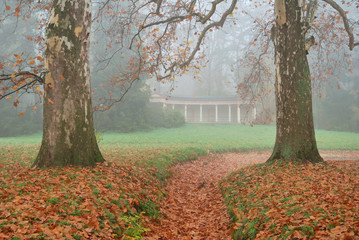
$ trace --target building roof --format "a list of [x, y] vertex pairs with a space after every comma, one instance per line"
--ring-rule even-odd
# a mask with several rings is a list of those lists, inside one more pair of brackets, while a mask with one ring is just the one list
[[206, 105], [210, 105], [231, 104], [240, 104], [247, 103], [247, 101], [245, 101], [238, 96], [192, 96], [194, 97], [186, 96], [168, 96], [161, 94], [155, 93], [151, 95], [150, 102], [154, 102], [169, 104], [182, 104], [195, 105], [199, 104]]

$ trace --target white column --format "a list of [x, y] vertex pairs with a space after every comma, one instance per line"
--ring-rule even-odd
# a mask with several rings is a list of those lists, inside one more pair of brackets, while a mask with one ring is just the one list
[[163, 103], [163, 108], [166, 108], [167, 107], [166, 103]]
[[215, 122], [218, 122], [218, 105], [215, 105]]
[[256, 107], [254, 107], [253, 112], [253, 118], [254, 116], [253, 122], [256, 118]]
[[187, 105], [185, 105], [185, 113], [184, 111], [185, 122], [187, 122]]
[[229, 115], [228, 114], [229, 120], [230, 123], [231, 121], [231, 105], [228, 105], [228, 109]]
[[237, 120], [239, 124], [241, 122], [240, 117], [241, 117], [240, 114], [241, 116], [240, 111], [240, 106], [238, 103], [237, 114]]
[[202, 107], [202, 103], [200, 106], [200, 122], [202, 122], [202, 112], [203, 108]]
[[176, 109], [175, 108], [175, 105], [173, 103], [172, 105], [172, 110]]

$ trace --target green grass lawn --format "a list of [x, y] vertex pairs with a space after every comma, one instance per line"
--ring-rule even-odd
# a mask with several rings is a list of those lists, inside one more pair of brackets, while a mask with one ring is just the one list
[[[255, 126], [251, 127], [247, 125], [187, 125], [183, 127], [172, 129], [158, 129], [147, 132], [123, 133], [103, 133], [102, 136], [103, 139], [100, 144], [102, 148], [110, 148], [127, 147], [145, 148], [179, 147], [185, 147], [189, 146], [211, 151], [215, 152], [232, 151], [237, 151], [269, 149], [273, 147], [275, 140], [275, 126]], [[359, 133], [327, 131], [323, 130], [317, 130], [316, 135], [318, 147], [323, 150], [359, 150]], [[11, 138], [0, 138], [0, 145], [15, 144], [40, 144], [41, 140], [41, 134]]]

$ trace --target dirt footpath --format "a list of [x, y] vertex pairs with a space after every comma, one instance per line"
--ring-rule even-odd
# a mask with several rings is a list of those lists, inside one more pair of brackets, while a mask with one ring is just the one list
[[[171, 169], [172, 173], [172, 177], [168, 181], [166, 188], [167, 197], [163, 199], [160, 210], [163, 217], [160, 221], [152, 222], [147, 226], [151, 231], [147, 233], [144, 239], [160, 239], [165, 240], [169, 239], [174, 240], [179, 239], [183, 240], [188, 239], [232, 239], [230, 227], [229, 217], [217, 183], [231, 172], [248, 165], [262, 163], [268, 159], [271, 153], [270, 151], [264, 151], [262, 152], [211, 154], [200, 157], [198, 160], [176, 165]], [[321, 151], [321, 154], [325, 160], [355, 160], [359, 159], [359, 151]]]
[[162, 203], [161, 209], [164, 219], [151, 225], [146, 227], [152, 229], [144, 239], [208, 239], [231, 239], [229, 217], [218, 186], [219, 181], [233, 171], [250, 164], [260, 163], [265, 161], [268, 153], [253, 153], [246, 154], [240, 153], [210, 154], [199, 158], [198, 160], [174, 166], [171, 170], [173, 174], [166, 187], [167, 196]]

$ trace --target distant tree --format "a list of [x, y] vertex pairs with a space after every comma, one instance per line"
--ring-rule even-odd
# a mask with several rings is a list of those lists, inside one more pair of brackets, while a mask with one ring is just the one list
[[328, 86], [325, 95], [321, 98], [316, 98], [314, 102], [314, 112], [316, 127], [322, 129], [338, 131], [346, 131], [359, 132], [359, 101], [351, 93], [344, 89], [339, 89]]
[[[103, 111], [96, 111], [94, 115], [96, 129], [103, 131], [132, 132], [135, 131], [152, 129], [149, 120], [150, 107], [149, 106], [149, 100], [151, 93], [149, 86], [144, 82], [146, 81], [142, 80], [134, 83], [130, 90], [126, 94], [122, 100], [110, 109]], [[121, 96], [122, 93], [117, 88], [113, 88], [111, 95], [117, 96]], [[100, 88], [98, 91], [103, 90], [102, 93], [97, 93], [97, 95], [101, 95], [103, 96], [107, 95], [107, 90]], [[98, 109], [101, 110], [100, 106]]]
[[[232, 35], [223, 31], [217, 31], [212, 33], [206, 38], [211, 42], [204, 46], [204, 52], [208, 60], [206, 64], [202, 69], [200, 74], [200, 78], [197, 82], [194, 94], [196, 95], [209, 96], [216, 96], [233, 95], [235, 92], [235, 85], [231, 76], [230, 71], [231, 63], [233, 63], [233, 53], [234, 47], [231, 41]], [[221, 39], [223, 41], [217, 41], [217, 39]]]
[[[352, 59], [352, 63], [353, 71], [341, 74], [339, 79], [334, 78], [330, 79], [329, 83], [318, 93], [314, 95], [314, 119], [316, 128], [339, 131], [344, 131], [359, 132], [359, 83], [358, 79], [359, 73], [359, 63], [358, 55]], [[359, 49], [355, 49], [354, 55], [355, 54], [359, 53]]]
[[[1, 113], [0, 122], [0, 137], [11, 137], [29, 134], [32, 134], [40, 132], [42, 127], [42, 119], [40, 114], [36, 111], [32, 111], [30, 107], [22, 106], [16, 107], [4, 101], [0, 101], [0, 115]], [[22, 116], [23, 111], [26, 113]]]
[[[9, 137], [40, 132], [42, 128], [42, 118], [39, 113], [43, 110], [40, 104], [40, 98], [34, 94], [29, 94], [24, 97], [24, 101], [20, 101], [17, 96], [12, 97], [4, 101], [0, 101], [0, 111], [1, 115], [0, 120], [0, 137]], [[13, 55], [16, 54], [25, 53], [23, 55], [35, 56], [35, 43], [26, 39], [33, 38], [35, 34], [28, 30], [31, 29], [36, 29], [35, 19], [31, 19], [26, 22], [11, 18], [6, 18], [2, 23], [0, 29], [0, 37], [1, 41], [0, 48], [0, 63], [4, 55], [13, 56], [16, 60], [11, 64], [15, 64], [18, 59]], [[4, 69], [0, 70], [1, 72], [11, 68], [11, 65], [7, 66], [3, 66]], [[16, 32], [17, 37], [17, 41], [14, 41], [14, 37], [12, 33]], [[3, 91], [1, 82], [0, 84], [0, 96]], [[30, 110], [33, 108], [39, 110], [37, 111]]]

